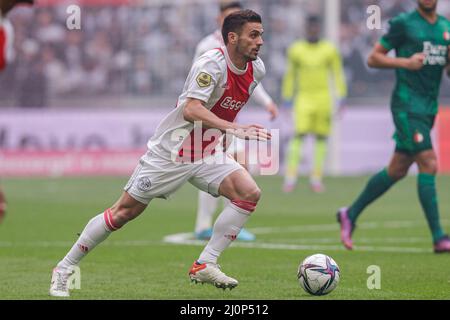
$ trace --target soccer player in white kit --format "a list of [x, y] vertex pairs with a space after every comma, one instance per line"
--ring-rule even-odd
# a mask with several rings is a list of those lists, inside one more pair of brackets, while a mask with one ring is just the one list
[[267, 140], [271, 138], [270, 133], [260, 125], [241, 125], [233, 122], [234, 118], [247, 101], [256, 85], [260, 82], [265, 73], [265, 67], [258, 54], [263, 42], [262, 36], [263, 30], [260, 15], [250, 10], [243, 10], [230, 15], [225, 19], [222, 30], [225, 46], [209, 51], [196, 60], [190, 71], [176, 107], [160, 123], [155, 133], [148, 143], [148, 151], [141, 159], [118, 201], [112, 206], [90, 220], [76, 242], [67, 254], [53, 270], [49, 295], [61, 297], [69, 297], [68, 278], [84, 256], [111, 234], [142, 213], [153, 198], [166, 198], [188, 181], [198, 188], [215, 196], [224, 196], [231, 201], [215, 221], [212, 237], [189, 271], [189, 277], [193, 282], [209, 283], [221, 288], [234, 288], [239, 282], [223, 273], [217, 263], [219, 256], [236, 238], [239, 232], [254, 210], [260, 198], [260, 190], [256, 183], [246, 170], [231, 157], [217, 151], [216, 145], [222, 140], [221, 135], [225, 132], [244, 139]]
[[[208, 240], [212, 235], [212, 228], [213, 216], [219, 205], [220, 198], [212, 196], [206, 192], [199, 191], [197, 215], [195, 227], [195, 238], [203, 240]], [[202, 39], [196, 47], [194, 61], [209, 50], [223, 46], [223, 40], [220, 29]], [[254, 90], [252, 97], [270, 113], [272, 121], [278, 114], [278, 107], [260, 83]], [[222, 1], [220, 4], [220, 13], [217, 19], [219, 27], [221, 27], [226, 16], [242, 9], [242, 4], [238, 1]], [[236, 159], [246, 159], [245, 155], [239, 155], [245, 152], [245, 142], [241, 139], [234, 139], [229, 142], [229, 146], [226, 151]], [[254, 241], [256, 236], [243, 227], [238, 235], [237, 240], [246, 241]], [[229, 199], [223, 198], [225, 207]], [[240, 163], [247, 169], [246, 163]]]
[[[14, 34], [13, 27], [9, 20], [5, 16], [17, 5], [21, 3], [28, 4], [33, 4], [34, 0], [1, 0], [0, 3], [0, 72], [6, 68], [7, 64], [13, 60], [14, 54], [13, 46], [14, 38]], [[0, 223], [3, 221], [6, 210], [6, 199], [3, 191], [0, 186]]]

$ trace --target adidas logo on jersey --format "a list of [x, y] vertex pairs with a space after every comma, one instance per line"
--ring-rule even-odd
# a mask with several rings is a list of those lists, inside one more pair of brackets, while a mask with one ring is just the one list
[[232, 97], [227, 97], [221, 102], [220, 106], [226, 109], [235, 110], [239, 110], [244, 106], [245, 102], [233, 100]]

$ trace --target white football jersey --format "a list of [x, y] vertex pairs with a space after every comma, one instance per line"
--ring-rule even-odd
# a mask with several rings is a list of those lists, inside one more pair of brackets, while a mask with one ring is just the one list
[[6, 67], [8, 63], [12, 62], [14, 54], [13, 47], [13, 40], [14, 42], [13, 35], [14, 37], [13, 31], [13, 27], [7, 18], [2, 18], [0, 13], [0, 70]]
[[183, 91], [178, 100], [176, 108], [161, 121], [154, 135], [147, 144], [149, 150], [167, 159], [173, 160], [182, 157], [184, 161], [187, 157], [192, 161], [203, 158], [204, 154], [211, 154], [219, 142], [222, 135], [211, 137], [202, 136], [206, 129], [200, 129], [201, 137], [200, 145], [194, 143], [194, 131], [197, 139], [198, 129], [194, 130], [194, 124], [185, 120], [182, 112], [188, 98], [194, 98], [204, 102], [205, 107], [222, 119], [233, 122], [238, 113], [248, 100], [253, 91], [265, 74], [264, 62], [259, 58], [253, 62], [248, 62], [245, 70], [241, 70], [235, 67], [229, 57], [225, 46], [222, 47], [208, 51], [197, 59], [191, 69], [184, 86]]
[[[218, 48], [225, 45], [224, 44], [220, 29], [215, 31], [215, 32], [207, 36], [200, 41], [197, 46], [195, 52], [194, 61], [198, 59], [201, 55], [210, 50], [216, 48]], [[270, 96], [263, 87], [260, 83], [255, 89], [253, 93], [253, 97], [257, 103], [263, 106], [267, 106], [268, 104], [274, 102]]]

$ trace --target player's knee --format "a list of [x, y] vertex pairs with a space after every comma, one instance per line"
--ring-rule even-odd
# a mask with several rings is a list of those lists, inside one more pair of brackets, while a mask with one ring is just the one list
[[245, 192], [243, 196], [243, 200], [248, 201], [250, 201], [256, 203], [258, 202], [261, 196], [261, 191], [257, 186], [255, 187], [250, 189]]
[[395, 181], [397, 181], [403, 179], [408, 173], [409, 167], [405, 166], [400, 166], [390, 165], [388, 168], [388, 176]]
[[231, 200], [231, 203], [240, 208], [246, 211], [250, 214], [254, 212], [256, 208], [258, 202], [261, 196], [261, 192], [259, 188], [255, 187], [256, 188], [249, 189], [245, 192], [242, 192], [236, 195], [238, 196], [233, 200]]
[[438, 170], [438, 166], [437, 161], [435, 158], [431, 158], [421, 162], [422, 163], [418, 163], [419, 167], [419, 171], [421, 172], [435, 175], [436, 174]]
[[402, 168], [403, 169], [399, 169], [391, 171], [389, 175], [394, 181], [397, 181], [402, 179], [407, 175], [408, 171], [409, 170], [405, 170]]
[[436, 175], [438, 171], [438, 164], [436, 160], [435, 159], [431, 165], [429, 172], [431, 174]]

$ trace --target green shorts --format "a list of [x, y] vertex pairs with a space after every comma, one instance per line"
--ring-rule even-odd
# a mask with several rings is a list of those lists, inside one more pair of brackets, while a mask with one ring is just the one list
[[431, 137], [431, 130], [433, 127], [435, 119], [435, 115], [423, 115], [405, 112], [393, 112], [393, 118], [396, 130], [393, 137], [396, 142], [396, 151], [410, 155], [414, 155], [425, 150], [433, 149]]

